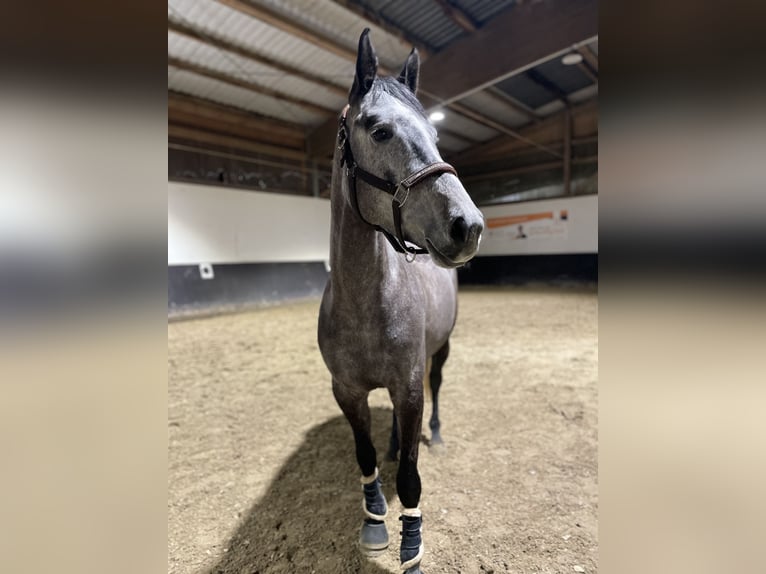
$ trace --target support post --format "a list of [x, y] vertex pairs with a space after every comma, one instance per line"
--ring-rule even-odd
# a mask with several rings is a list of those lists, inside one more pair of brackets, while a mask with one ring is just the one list
[[311, 163], [311, 173], [312, 193], [313, 197], [319, 197], [320, 193], [319, 188], [319, 182], [318, 167], [316, 159], [312, 159], [310, 163]]
[[568, 105], [564, 114], [564, 131], [563, 168], [564, 190], [564, 195], [571, 195], [571, 165], [572, 147], [571, 143], [572, 139], [572, 116], [570, 107]]

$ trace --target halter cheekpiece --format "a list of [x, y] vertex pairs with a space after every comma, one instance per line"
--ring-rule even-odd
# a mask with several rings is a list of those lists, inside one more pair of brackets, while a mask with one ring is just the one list
[[[425, 179], [435, 174], [450, 173], [457, 176], [457, 172], [453, 166], [445, 162], [438, 162], [430, 164], [411, 174], [396, 184], [378, 177], [358, 166], [354, 158], [350, 145], [346, 117], [349, 108], [346, 104], [339, 118], [338, 141], [338, 148], [342, 153], [340, 166], [345, 167], [349, 185], [349, 192], [351, 204], [360, 218], [366, 223], [382, 233], [397, 252], [413, 256], [428, 253], [427, 249], [412, 247], [405, 242], [402, 231], [401, 208], [406, 203], [411, 189]], [[374, 187], [387, 193], [392, 196], [392, 210], [396, 236], [379, 226], [367, 222], [360, 212], [358, 205], [356, 183], [357, 178]]]

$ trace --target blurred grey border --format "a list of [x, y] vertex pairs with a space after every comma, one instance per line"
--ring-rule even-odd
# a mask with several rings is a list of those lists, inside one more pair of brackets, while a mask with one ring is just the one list
[[[2, 340], [0, 427], [4, 455], [0, 501], [0, 572], [149, 572], [165, 568], [166, 352], [166, 102], [166, 15], [164, 6], [146, 2], [115, 5], [83, 2], [5, 5], [0, 21], [0, 59], [4, 81], [0, 93], [0, 336]], [[765, 123], [763, 4], [759, 2], [653, 2], [603, 2], [600, 25], [600, 226], [601, 566], [604, 572], [754, 572], [762, 570], [760, 551], [766, 506], [760, 487], [766, 482], [764, 403], [765, 387], [761, 364], [765, 319], [763, 295]]]

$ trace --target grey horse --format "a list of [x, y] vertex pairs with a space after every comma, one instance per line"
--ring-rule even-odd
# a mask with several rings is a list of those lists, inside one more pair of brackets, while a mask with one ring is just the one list
[[372, 427], [367, 395], [375, 388], [387, 388], [394, 412], [389, 458], [396, 459], [397, 449], [401, 452], [396, 481], [397, 491], [402, 507], [401, 571], [418, 574], [423, 554], [420, 508], [421, 482], [417, 467], [424, 402], [424, 379], [429, 361], [433, 411], [430, 423], [433, 444], [441, 443], [437, 403], [442, 367], [449, 353], [449, 337], [455, 324], [457, 308], [457, 268], [472, 258], [477, 251], [485, 221], [449, 164], [443, 163], [436, 145], [436, 134], [416, 96], [419, 73], [419, 57], [415, 49], [410, 53], [398, 78], [377, 76], [378, 61], [366, 29], [360, 37], [354, 82], [340, 120], [332, 173], [330, 275], [321, 304], [318, 328], [319, 349], [332, 376], [333, 395], [353, 429], [357, 460], [362, 473], [364, 519], [359, 542], [364, 553], [375, 556], [389, 546], [384, 520], [388, 506], [381, 491], [376, 452], [370, 437]]

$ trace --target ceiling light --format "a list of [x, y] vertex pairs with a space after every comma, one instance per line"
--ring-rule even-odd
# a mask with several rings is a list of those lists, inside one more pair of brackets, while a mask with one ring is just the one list
[[429, 116], [430, 121], [434, 122], [438, 122], [443, 120], [445, 118], [445, 114], [441, 111], [433, 111]]
[[580, 63], [583, 59], [582, 55], [578, 53], [573, 52], [567, 54], [563, 56], [562, 60], [561, 60], [564, 65], [575, 65]]

